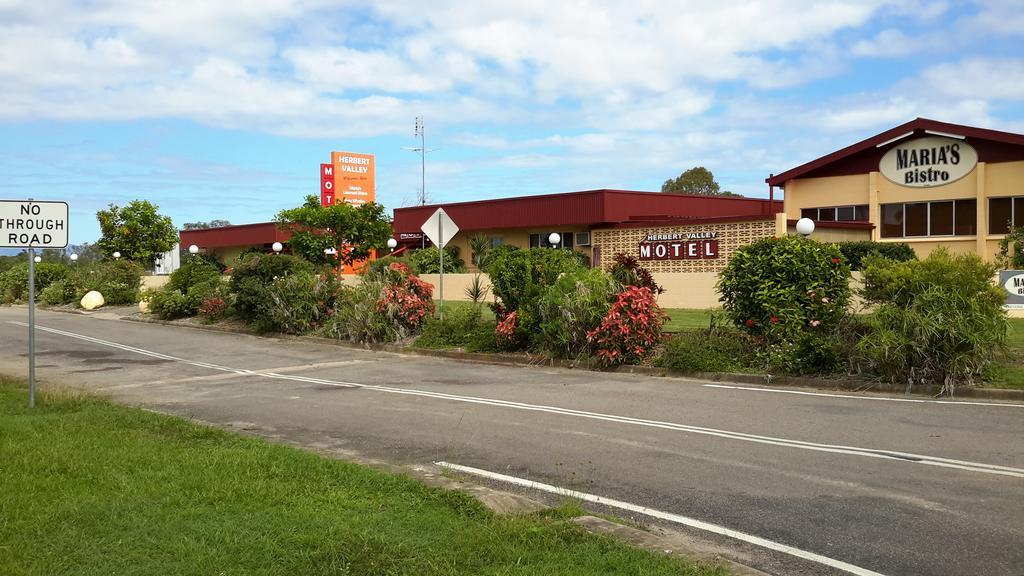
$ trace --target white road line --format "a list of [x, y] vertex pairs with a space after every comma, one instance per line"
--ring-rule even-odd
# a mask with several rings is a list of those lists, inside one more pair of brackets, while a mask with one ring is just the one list
[[[543, 405], [404, 388], [330, 380], [319, 378], [240, 369], [193, 361], [60, 330], [37, 326], [40, 330], [141, 354], [180, 362], [190, 365], [252, 376], [348, 388], [357, 388], [385, 393], [407, 395], [520, 410], [547, 413], [617, 423], [670, 430], [783, 447], [873, 458], [1013, 477], [1024, 478], [1024, 469], [889, 450], [811, 442], [661, 421]], [[10, 323], [26, 326], [18, 321]]]
[[773, 388], [767, 388], [714, 384], [703, 384], [704, 387], [724, 389], [789, 394], [812, 396], [820, 396], [832, 398], [844, 398], [862, 400], [933, 404], [960, 405], [982, 406], [1024, 408], [1024, 404], [1018, 403], [1001, 403], [966, 401], [899, 398], [872, 396], [863, 396], [844, 394], [822, 393], [793, 390], [785, 390]]
[[805, 560], [832, 567], [857, 576], [883, 576], [882, 574], [844, 562], [753, 535], [696, 519], [608, 498], [485, 470], [441, 461], [434, 463], [443, 468], [512, 484], [632, 512], [732, 538], [764, 548], [780, 552]]

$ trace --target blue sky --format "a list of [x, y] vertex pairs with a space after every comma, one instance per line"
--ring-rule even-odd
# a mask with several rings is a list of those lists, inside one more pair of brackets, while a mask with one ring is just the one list
[[711, 169], [725, 188], [750, 196], [766, 196], [765, 178], [918, 116], [1024, 133], [1024, 0], [963, 2], [893, 1], [542, 1], [538, 0], [453, 2], [256, 0], [243, 2], [104, 0], [81, 2], [0, 0], [0, 198], [67, 199], [72, 209], [71, 242], [94, 241], [99, 234], [94, 213], [105, 205], [140, 198], [152, 200], [178, 224], [197, 220], [264, 221], [319, 190], [318, 167], [336, 149], [377, 155], [377, 197], [388, 209], [414, 203], [420, 184], [419, 159], [412, 153], [414, 116], [425, 116], [427, 147], [427, 194], [438, 202], [602, 188], [658, 190], [662, 182], [697, 164]]

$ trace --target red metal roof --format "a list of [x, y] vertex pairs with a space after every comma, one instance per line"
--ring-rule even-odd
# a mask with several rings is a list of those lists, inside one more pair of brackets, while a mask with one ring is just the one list
[[286, 242], [290, 237], [290, 232], [280, 230], [274, 222], [260, 223], [191, 230], [183, 230], [179, 233], [181, 246], [186, 247], [194, 244], [202, 248], [212, 248], [271, 244], [275, 242]]
[[509, 228], [545, 228], [559, 226], [588, 226], [595, 227], [633, 221], [664, 220], [668, 218], [698, 218], [740, 216], [768, 216], [782, 210], [782, 201], [775, 201], [773, 210], [768, 200], [734, 197], [714, 197], [603, 189], [598, 190], [398, 208], [394, 210], [393, 230], [397, 233], [419, 232], [421, 226], [437, 208], [442, 207], [460, 229], [466, 231]]
[[779, 174], [766, 178], [766, 182], [772, 186], [783, 186], [786, 181], [798, 178], [845, 175], [870, 172], [878, 169], [878, 161], [887, 150], [913, 135], [918, 137], [928, 131], [963, 136], [978, 152], [980, 162], [998, 162], [1024, 159], [1024, 135], [943, 122], [924, 118], [917, 118], [877, 135]]

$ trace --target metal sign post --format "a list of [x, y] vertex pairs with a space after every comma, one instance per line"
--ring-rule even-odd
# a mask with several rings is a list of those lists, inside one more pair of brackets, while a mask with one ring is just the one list
[[444, 267], [444, 248], [447, 244], [459, 231], [459, 227], [456, 225], [442, 208], [438, 208], [431, 216], [421, 227], [425, 237], [429, 238], [438, 248], [439, 252], [440, 270], [439, 293], [440, 308], [439, 317], [443, 321], [444, 317], [443, 306], [444, 308], [443, 289]]
[[68, 206], [66, 202], [38, 201], [29, 199], [22, 201], [0, 200], [0, 247], [9, 248], [27, 248], [28, 264], [28, 318], [29, 332], [28, 336], [29, 376], [29, 406], [34, 408], [36, 404], [35, 359], [35, 268], [36, 248], [66, 248], [68, 243]]

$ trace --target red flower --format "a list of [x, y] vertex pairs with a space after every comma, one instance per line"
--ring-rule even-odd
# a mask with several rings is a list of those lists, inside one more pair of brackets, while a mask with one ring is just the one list
[[755, 325], [755, 321], [753, 319], [749, 319], [745, 322], [748, 327], [752, 327]]
[[771, 316], [770, 318], [770, 322], [773, 324], [774, 324], [778, 323], [779, 319], [775, 316]]
[[839, 262], [842, 261], [838, 258], [833, 257], [832, 259], [832, 263], [835, 264], [841, 263]]

